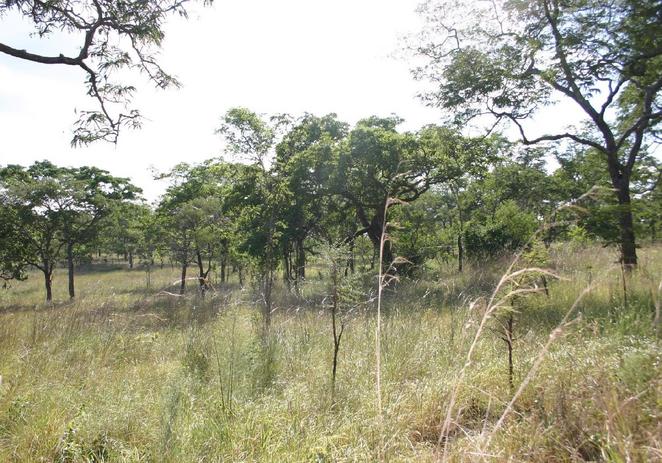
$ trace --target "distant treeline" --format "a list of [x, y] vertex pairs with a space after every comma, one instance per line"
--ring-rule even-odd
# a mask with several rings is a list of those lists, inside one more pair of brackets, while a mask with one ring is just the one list
[[[383, 257], [387, 263], [400, 255], [396, 268], [400, 274], [414, 274], [436, 259], [455, 259], [460, 272], [465, 259], [485, 259], [520, 248], [535, 239], [548, 245], [555, 240], [620, 244], [619, 205], [599, 152], [571, 146], [559, 153], [513, 144], [498, 135], [470, 138], [448, 127], [426, 126], [415, 132], [398, 131], [399, 117], [369, 117], [351, 127], [331, 114], [321, 117], [307, 114], [297, 119], [287, 115], [264, 117], [241, 107], [228, 111], [218, 131], [233, 162], [217, 158], [194, 165], [182, 163], [157, 178], [170, 183], [157, 205], [147, 205], [130, 181], [93, 167], [65, 168], [43, 161], [28, 167], [10, 165], [0, 169], [2, 279], [23, 279], [29, 266], [43, 271], [48, 301], [52, 299], [52, 274], [57, 262], [65, 262], [69, 270], [69, 294], [74, 298], [74, 263], [92, 255], [124, 255], [132, 268], [136, 259], [148, 266], [165, 259], [181, 266], [181, 293], [185, 291], [188, 269], [193, 266], [200, 290], [205, 291], [212, 271], [220, 282], [225, 281], [231, 266], [243, 280], [248, 274], [257, 275], [269, 287], [277, 269], [289, 284], [296, 285], [306, 277], [306, 264], [323, 243], [348, 247], [347, 272], [354, 272], [357, 259], [374, 264], [383, 229], [389, 229]], [[659, 191], [660, 161], [646, 154], [638, 162], [631, 180], [633, 225], [638, 239], [656, 240], [662, 214], [662, 199]], [[559, 166], [552, 171], [550, 161]]]

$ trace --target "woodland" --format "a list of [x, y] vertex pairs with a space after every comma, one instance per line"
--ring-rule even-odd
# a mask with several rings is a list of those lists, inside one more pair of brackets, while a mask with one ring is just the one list
[[[198, 164], [182, 162], [155, 175], [166, 191], [155, 202], [147, 202], [139, 185], [96, 166], [60, 166], [46, 159], [26, 165], [0, 163], [0, 461], [104, 462], [109, 461], [438, 461], [645, 462], [662, 460], [662, 211], [660, 137], [662, 111], [662, 6], [653, 0], [497, 0], [474, 2], [430, 0], [419, 7], [423, 30], [406, 40], [412, 74], [421, 84], [420, 102], [439, 110], [439, 122], [406, 131], [398, 115], [370, 115], [352, 124], [333, 114], [263, 114], [241, 106], [218, 112], [218, 155]], [[126, 73], [139, 72], [160, 89], [180, 85], [157, 61], [168, 17], [186, 14], [190, 2], [170, 0], [90, 0], [0, 1], [0, 25], [7, 14], [24, 15], [42, 38], [61, 31], [81, 36], [78, 54], [42, 55], [0, 42], [0, 52], [18, 60], [80, 68], [92, 105], [72, 127], [72, 148], [93, 143], [118, 143], [125, 130], [139, 130], [144, 122]], [[562, 101], [574, 106], [583, 123], [550, 132], [537, 115]]]

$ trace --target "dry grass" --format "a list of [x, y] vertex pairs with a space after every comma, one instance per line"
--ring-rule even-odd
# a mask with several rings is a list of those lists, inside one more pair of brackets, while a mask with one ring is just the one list
[[[261, 344], [259, 311], [250, 290], [240, 291], [235, 282], [203, 300], [195, 297], [179, 298], [159, 294], [177, 279], [177, 268], [154, 271], [151, 290], [147, 290], [144, 272], [119, 270], [82, 273], [77, 280], [80, 296], [74, 303], [42, 304], [41, 279], [32, 278], [0, 293], [0, 461], [375, 461], [384, 442], [383, 456], [386, 461], [439, 461], [444, 454], [449, 461], [655, 461], [662, 458], [662, 350], [652, 324], [658, 294], [653, 291], [662, 277], [662, 248], [642, 249], [641, 269], [627, 284], [627, 308], [619, 270], [600, 276], [617, 259], [609, 249], [572, 249], [559, 247], [551, 254], [552, 269], [569, 280], [551, 283], [551, 297], [532, 294], [518, 316], [520, 333], [514, 349], [516, 387], [524, 383], [515, 401], [509, 389], [504, 344], [487, 329], [476, 339], [486, 304], [470, 304], [479, 296], [490, 296], [505, 264], [482, 265], [458, 275], [442, 266], [434, 269], [434, 278], [399, 283], [385, 297], [382, 346], [383, 429], [374, 412], [375, 377], [374, 312], [357, 313], [347, 324], [340, 353], [335, 404], [330, 395], [330, 373], [333, 349], [327, 312], [319, 302], [325, 285], [315, 277], [304, 291], [304, 301], [277, 287], [273, 326], [274, 341], [268, 359]], [[55, 301], [66, 300], [66, 282], [60, 273], [55, 282]], [[569, 308], [588, 284], [595, 286], [564, 321]], [[564, 327], [548, 344], [549, 335], [560, 325]], [[468, 367], [466, 361], [476, 338]]]

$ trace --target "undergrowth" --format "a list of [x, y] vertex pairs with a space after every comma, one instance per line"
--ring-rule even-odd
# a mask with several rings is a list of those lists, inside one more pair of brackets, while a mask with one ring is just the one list
[[[333, 342], [322, 280], [315, 278], [296, 297], [279, 286], [268, 350], [261, 339], [259, 313], [252, 292], [233, 283], [219, 286], [204, 299], [193, 295], [181, 298], [164, 293], [176, 279], [177, 269], [154, 270], [149, 291], [139, 270], [90, 271], [77, 278], [81, 296], [74, 302], [43, 306], [38, 278], [14, 284], [0, 296], [0, 461], [262, 461], [375, 461], [379, 456], [388, 461], [654, 461], [662, 459], [662, 349], [652, 323], [662, 264], [662, 248], [642, 249], [641, 268], [624, 282], [614, 254], [606, 249], [573, 250], [561, 247], [552, 249], [550, 267], [565, 279], [549, 283], [549, 295], [533, 293], [518, 307], [514, 356], [514, 386], [519, 386], [540, 358], [540, 365], [498, 429], [494, 429], [511, 399], [505, 344], [489, 329], [480, 337], [460, 386], [457, 382], [485, 306], [480, 301], [490, 295], [506, 263], [477, 264], [458, 275], [451, 264], [425, 270], [417, 280], [403, 280], [386, 293], [383, 318], [382, 361], [383, 424], [374, 410], [374, 311], [369, 307], [348, 315], [339, 354], [335, 396], [330, 395]], [[544, 344], [588, 284], [595, 286], [581, 301], [541, 357]], [[441, 435], [453, 388], [458, 389], [448, 430]], [[366, 278], [365, 295], [369, 299], [375, 279]], [[55, 300], [65, 300], [64, 287], [56, 289]]]

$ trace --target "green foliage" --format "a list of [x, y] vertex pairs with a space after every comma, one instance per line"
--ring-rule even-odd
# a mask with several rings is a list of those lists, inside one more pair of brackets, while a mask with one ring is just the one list
[[[46, 281], [47, 300], [50, 300], [50, 283], [53, 271], [62, 251], [66, 246], [68, 259], [71, 265], [75, 246], [81, 247], [91, 242], [97, 237], [102, 221], [111, 211], [114, 204], [136, 198], [140, 191], [126, 179], [112, 176], [107, 172], [94, 167], [66, 168], [56, 166], [47, 161], [40, 161], [27, 168], [15, 165], [0, 168], [0, 187], [3, 191], [2, 200], [3, 213], [8, 214], [8, 232], [21, 235], [21, 251], [6, 255], [12, 259], [6, 263], [15, 272], [27, 263], [43, 271]], [[70, 272], [70, 296], [73, 286], [73, 274]]]
[[7, 205], [4, 200], [0, 206], [0, 235], [2, 238], [0, 241], [0, 280], [6, 282], [14, 279], [19, 280], [26, 278], [25, 267], [29, 258], [28, 250], [23, 244], [21, 240], [21, 225], [17, 210]]
[[[453, 265], [444, 267], [435, 274], [421, 273], [416, 282], [404, 280], [387, 292], [383, 343], [384, 427], [374, 420], [374, 313], [360, 309], [347, 314], [340, 352], [335, 400], [329, 398], [329, 371], [333, 350], [328, 308], [321, 302], [329, 293], [328, 259], [314, 255], [314, 268], [324, 269], [322, 282], [311, 278], [305, 286], [306, 299], [293, 299], [284, 284], [276, 284], [272, 344], [265, 350], [256, 316], [257, 308], [245, 292], [228, 287], [214, 303], [204, 307], [197, 298], [177, 299], [177, 304], [165, 304], [160, 292], [178, 273], [167, 267], [154, 270], [154, 289], [139, 291], [134, 272], [125, 269], [82, 274], [79, 279], [82, 295], [76, 303], [47, 310], [40, 304], [39, 283], [31, 279], [15, 283], [0, 299], [0, 461], [149, 461], [156, 459], [179, 461], [308, 461], [319, 456], [334, 461], [375, 461], [380, 448], [387, 461], [437, 461], [440, 421], [483, 312], [461, 298], [468, 293], [482, 300], [494, 289], [482, 280], [498, 281], [505, 265], [468, 265], [460, 276]], [[652, 298], [645, 274], [659, 274], [660, 247], [644, 247], [641, 272], [634, 273], [629, 284], [629, 307], [623, 308], [620, 271], [602, 274], [616, 258], [614, 251], [594, 245], [585, 250], [552, 244], [546, 262], [572, 278], [550, 283], [550, 297], [532, 293], [518, 307], [514, 355], [515, 386], [526, 375], [545, 341], [591, 277], [595, 288], [576, 308], [581, 315], [564, 327], [515, 405], [516, 410], [487, 444], [482, 431], [490, 432], [512, 396], [506, 381], [503, 342], [485, 334], [475, 347], [475, 356], [459, 392], [454, 418], [464, 431], [453, 432], [447, 442], [448, 459], [458, 461], [477, 451], [517, 461], [579, 460], [578, 454], [653, 462], [661, 447], [657, 432], [660, 412], [659, 393], [661, 352], [650, 321]], [[195, 322], [198, 313], [207, 310], [211, 317]], [[444, 296], [452, 291], [462, 296], [455, 299]], [[380, 432], [390, 437], [381, 445]], [[585, 263], [594, 265], [590, 275]]]
[[588, 244], [591, 240], [589, 235], [585, 228], [579, 225], [574, 225], [569, 228], [567, 234], [568, 238], [571, 243], [576, 245], [581, 246]]
[[[174, 15], [186, 17], [187, 13], [187, 0], [126, 0], [122, 1], [68, 0], [40, 1], [12, 0], [0, 2], [0, 17], [9, 12], [17, 13], [33, 26], [33, 33], [42, 38], [49, 37], [58, 32], [77, 34], [80, 40], [80, 48], [74, 54], [64, 53], [65, 49], [55, 56], [46, 56], [0, 43], [0, 52], [16, 58], [43, 64], [58, 64], [78, 67], [85, 73], [87, 94], [98, 102], [98, 109], [81, 111], [75, 127], [72, 145], [88, 144], [98, 140], [117, 142], [121, 128], [140, 128], [143, 118], [137, 109], [128, 108], [136, 89], [133, 85], [121, 82], [123, 78], [116, 79], [128, 70], [138, 69], [158, 88], [179, 87], [179, 83], [174, 77], [163, 70], [157, 61], [158, 50], [165, 36], [164, 24], [167, 17]], [[212, 0], [204, 0], [203, 4], [210, 4]]]
[[[635, 168], [648, 147], [656, 145], [662, 114], [660, 108], [662, 93], [662, 52], [659, 17], [662, 10], [658, 2], [650, 0], [621, 0], [610, 2], [595, 0], [575, 0], [564, 2], [549, 0], [501, 0], [483, 3], [436, 0], [425, 3], [420, 11], [426, 19], [425, 30], [414, 50], [425, 62], [414, 72], [434, 85], [424, 98], [429, 105], [445, 109], [447, 117], [459, 125], [487, 117], [493, 125], [510, 125], [519, 131], [519, 137], [526, 145], [566, 142], [599, 152], [601, 171], [608, 179], [619, 207], [611, 210], [623, 261], [630, 267], [637, 264], [635, 231], [630, 190]], [[527, 124], [543, 107], [557, 103], [559, 97], [572, 104], [583, 118], [581, 125], [531, 138]]]
[[485, 222], [472, 221], [468, 223], [465, 233], [466, 249], [471, 257], [478, 258], [497, 255], [505, 251], [510, 251], [518, 249], [527, 243], [538, 227], [538, 222], [532, 213], [522, 210], [515, 201], [510, 200], [505, 202], [497, 208], [492, 217], [488, 217]]
[[398, 227], [392, 232], [394, 244], [399, 255], [405, 258], [408, 262], [400, 266], [400, 270], [408, 274], [420, 273], [424, 268], [426, 262], [445, 253], [448, 246], [442, 231], [444, 231], [440, 216], [443, 212], [443, 198], [438, 192], [431, 190], [422, 195], [419, 199], [403, 207], [395, 209], [392, 215], [392, 221]]

